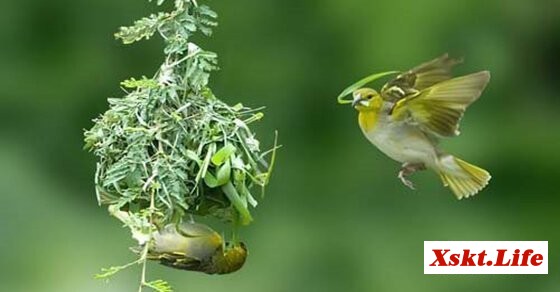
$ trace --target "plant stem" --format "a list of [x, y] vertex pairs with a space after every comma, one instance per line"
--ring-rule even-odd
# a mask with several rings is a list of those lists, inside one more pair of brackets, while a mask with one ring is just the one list
[[[142, 292], [143, 287], [146, 286], [146, 278], [147, 262], [147, 258], [149, 250], [149, 246], [152, 240], [152, 230], [150, 230], [150, 238], [146, 243], [143, 249], [141, 257], [138, 262], [142, 264], [141, 278], [139, 287], [138, 292]], [[156, 190], [152, 189], [151, 194], [149, 212], [149, 218], [150, 226], [153, 227], [153, 214], [156, 210], [155, 205], [155, 191]], [[154, 178], [157, 174], [157, 170], [154, 174]]]
[[142, 254], [140, 261], [141, 261], [142, 265], [141, 279], [139, 288], [138, 292], [142, 292], [142, 289], [143, 287], [146, 283], [146, 275], [147, 259], [147, 255], [149, 246], [148, 243], [147, 243], [144, 248]]

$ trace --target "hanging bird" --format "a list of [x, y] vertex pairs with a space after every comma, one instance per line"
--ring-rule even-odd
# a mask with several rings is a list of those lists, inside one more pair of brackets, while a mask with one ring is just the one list
[[[462, 61], [451, 58], [446, 54], [401, 74], [383, 86], [379, 93], [371, 88], [363, 88], [353, 91], [352, 105], [359, 113], [359, 125], [367, 139], [386, 155], [403, 164], [397, 176], [405, 185], [414, 190], [413, 183], [406, 178], [418, 170], [431, 169], [439, 175], [444, 185], [450, 188], [459, 200], [475, 195], [487, 185], [491, 177], [487, 171], [443, 151], [439, 146], [439, 138], [459, 136], [459, 123], [467, 107], [479, 98], [490, 79], [490, 72], [484, 71], [454, 78], [450, 75], [452, 67]], [[388, 74], [382, 73], [377, 76]]]
[[154, 233], [152, 241], [148, 251], [148, 259], [158, 261], [163, 265], [178, 269], [202, 272], [208, 274], [226, 274], [234, 272], [238, 270], [244, 265], [247, 255], [247, 251], [246, 246], [242, 243], [234, 244], [228, 243], [224, 243], [222, 236], [206, 225], [192, 222], [185, 222], [178, 224], [169, 224], [159, 231]]

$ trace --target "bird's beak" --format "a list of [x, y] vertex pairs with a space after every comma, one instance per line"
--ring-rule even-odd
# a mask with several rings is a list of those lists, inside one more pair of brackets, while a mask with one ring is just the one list
[[356, 107], [361, 102], [365, 100], [360, 94], [356, 94], [358, 95], [354, 95], [354, 98], [352, 102], [352, 107]]

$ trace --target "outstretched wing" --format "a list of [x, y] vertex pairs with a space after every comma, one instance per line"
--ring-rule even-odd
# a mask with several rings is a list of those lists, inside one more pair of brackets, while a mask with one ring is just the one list
[[453, 66], [463, 62], [459, 59], [451, 59], [447, 53], [437, 58], [422, 64], [408, 71], [401, 74], [383, 86], [381, 93], [382, 98], [389, 101], [397, 101], [407, 96], [412, 95], [420, 91], [443, 81], [451, 79], [451, 71]]
[[451, 79], [438, 83], [421, 91], [416, 94], [403, 98], [396, 103], [391, 114], [394, 120], [404, 120], [418, 126], [423, 130], [429, 133], [444, 137], [455, 136], [459, 134], [458, 128], [460, 120], [468, 106], [478, 99], [490, 79], [490, 74], [487, 70], [476, 73]]

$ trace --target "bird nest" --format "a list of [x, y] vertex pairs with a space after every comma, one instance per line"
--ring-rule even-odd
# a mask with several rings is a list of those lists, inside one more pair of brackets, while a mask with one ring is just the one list
[[[196, 95], [174, 90], [172, 95], [166, 86], [135, 84], [138, 88], [121, 99], [109, 99], [110, 109], [97, 119], [92, 129], [86, 132], [86, 148], [92, 150], [99, 159], [95, 179], [97, 197], [100, 204], [115, 205], [120, 209], [135, 213], [152, 205], [159, 211], [156, 222], [161, 225], [182, 217], [186, 214], [209, 215], [230, 221], [239, 219], [241, 224], [248, 224], [252, 220], [248, 205], [255, 207], [258, 203], [250, 190], [256, 185], [263, 189], [268, 182], [273, 164], [276, 145], [269, 151], [261, 151], [259, 142], [251, 131], [248, 125], [262, 118], [262, 112], [240, 105], [230, 106], [218, 99], [209, 91]], [[271, 163], [265, 160], [266, 155], [271, 153]]]

